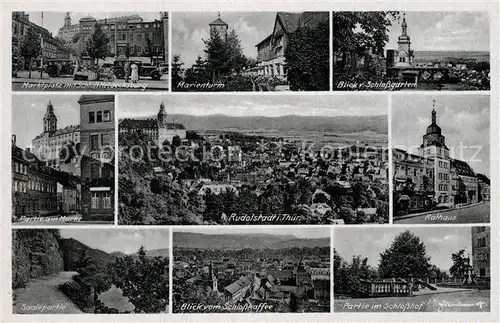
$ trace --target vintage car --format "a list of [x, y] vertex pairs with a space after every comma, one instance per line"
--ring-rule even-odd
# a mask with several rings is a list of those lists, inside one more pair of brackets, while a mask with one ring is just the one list
[[55, 59], [51, 59], [47, 61], [47, 65], [43, 67], [45, 68], [44, 69], [50, 77], [57, 77], [63, 75], [72, 75], [74, 71], [74, 66], [72, 61], [70, 60]]
[[114, 71], [116, 78], [121, 79], [125, 79], [125, 66], [129, 61], [131, 66], [134, 62], [138, 67], [138, 71], [139, 77], [150, 77], [155, 80], [160, 80], [162, 74], [160, 70], [154, 65], [144, 64], [140, 61], [131, 61], [120, 59], [116, 59], [114, 63]]

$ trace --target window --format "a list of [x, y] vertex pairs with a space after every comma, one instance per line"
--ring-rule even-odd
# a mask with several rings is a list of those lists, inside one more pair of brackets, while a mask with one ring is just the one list
[[485, 268], [480, 268], [480, 276], [482, 277], [486, 276], [486, 272]]
[[92, 163], [91, 162], [90, 169], [90, 175], [91, 179], [98, 178], [100, 177], [100, 170], [99, 163], [94, 163], [96, 162]]
[[101, 147], [110, 146], [111, 142], [110, 141], [110, 135], [108, 134], [102, 134], [101, 137]]
[[110, 192], [104, 192], [103, 195], [103, 208], [107, 208], [107, 209], [111, 208], [111, 196]]
[[90, 142], [91, 150], [97, 150], [99, 147], [99, 136], [97, 135], [91, 135], [90, 138]]
[[111, 120], [111, 114], [109, 110], [105, 110], [103, 113], [103, 121], [106, 122], [110, 122]]
[[484, 232], [486, 229], [486, 227], [477, 227], [476, 231], [479, 232], [477, 233]]
[[484, 238], [481, 238], [477, 239], [477, 246], [480, 247], [486, 247], [486, 238], [482, 237]]
[[99, 123], [103, 122], [102, 113], [103, 115], [102, 111], [97, 111], [97, 119], [96, 117], [97, 121], [95, 122]]
[[95, 113], [96, 112], [93, 111], [89, 112], [89, 123], [95, 123]]
[[14, 183], [14, 191], [17, 192], [18, 190], [18, 181], [15, 180]]
[[95, 209], [99, 208], [99, 193], [97, 192], [92, 192], [91, 195], [91, 208]]
[[115, 35], [111, 35], [110, 40], [114, 42], [115, 40]]

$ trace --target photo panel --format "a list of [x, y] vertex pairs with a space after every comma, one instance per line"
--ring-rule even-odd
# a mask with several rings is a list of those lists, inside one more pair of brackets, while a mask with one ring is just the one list
[[490, 223], [490, 182], [490, 97], [486, 95], [395, 95], [392, 99], [392, 144], [393, 196], [392, 203], [394, 224], [421, 224]]
[[333, 59], [333, 91], [430, 91], [440, 90], [453, 91], [467, 91], [490, 90], [490, 21], [488, 12], [474, 11], [458, 11], [452, 12], [430, 11], [334, 11], [332, 15]]
[[198, 228], [173, 230], [173, 313], [289, 313], [330, 312], [330, 267], [331, 249], [329, 228], [232, 228]]
[[253, 96], [178, 95], [172, 96], [155, 95], [151, 96], [120, 96], [119, 126], [119, 225], [181, 225], [342, 224], [389, 223], [388, 110], [388, 96], [285, 96]]
[[168, 313], [169, 303], [170, 231], [166, 229], [128, 229], [118, 228], [96, 229], [13, 229], [12, 234], [12, 297], [14, 314], [137, 314]]
[[421, 227], [409, 226], [385, 227], [334, 228], [334, 312], [352, 313], [371, 312], [491, 312], [491, 290], [490, 277], [491, 231], [489, 226]]
[[28, 225], [91, 224], [113, 224], [115, 219], [115, 95], [45, 95], [12, 96], [12, 136], [11, 140], [12, 190], [12, 222], [13, 226]]
[[84, 12], [40, 11], [36, 12], [14, 11], [12, 15], [12, 91], [167, 91], [169, 82], [169, 28], [169, 12]]
[[329, 91], [330, 75], [329, 12], [257, 12], [177, 12], [173, 14], [172, 26], [172, 91], [214, 92], [218, 91], [233, 92], [240, 91], [247, 92], [282, 91]]

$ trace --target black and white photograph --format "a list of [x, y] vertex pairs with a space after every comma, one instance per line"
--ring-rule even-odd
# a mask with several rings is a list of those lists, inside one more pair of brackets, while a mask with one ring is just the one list
[[169, 301], [169, 273], [170, 235], [168, 229], [114, 229], [14, 229], [12, 235], [12, 290], [13, 310], [14, 314], [117, 314], [168, 313]]
[[218, 228], [216, 229], [198, 229], [178, 231], [173, 232], [173, 313], [287, 313], [330, 312], [330, 292], [331, 286], [330, 263], [331, 259], [330, 230], [326, 228], [296, 228], [292, 229], [262, 228], [258, 229]]
[[12, 15], [12, 91], [167, 91], [169, 82], [168, 52], [169, 17], [167, 12], [72, 12], [54, 11], [42, 12], [14, 11]]
[[334, 228], [334, 312], [490, 312], [491, 308], [490, 299], [491, 295], [490, 286], [490, 227], [480, 226], [470, 227], [410, 227]]
[[198, 91], [202, 92], [219, 91], [328, 91], [330, 87], [330, 40], [329, 12], [207, 12], [182, 12], [173, 14], [172, 27], [172, 91]]
[[119, 96], [119, 203], [118, 222], [125, 225], [216, 224], [336, 224], [388, 223], [389, 217], [388, 108], [388, 98], [384, 96], [318, 96], [314, 95], [292, 96], [264, 96], [244, 95], [220, 97], [213, 95], [188, 95], [164, 96]]
[[12, 225], [55, 224], [113, 224], [115, 205], [114, 199], [115, 193], [115, 99], [113, 95], [35, 95], [25, 96], [12, 96], [12, 108], [11, 171], [12, 175]]
[[488, 95], [448, 95], [444, 96], [398, 95], [392, 97], [393, 199], [393, 215], [394, 223], [403, 224], [428, 223], [490, 223], [490, 100]]
[[333, 12], [332, 20], [333, 28], [333, 89], [337, 91], [412, 91], [416, 90], [435, 91], [467, 91], [490, 90], [490, 21], [488, 12], [474, 11], [439, 12], [418, 11], [414, 12], [393, 11]]

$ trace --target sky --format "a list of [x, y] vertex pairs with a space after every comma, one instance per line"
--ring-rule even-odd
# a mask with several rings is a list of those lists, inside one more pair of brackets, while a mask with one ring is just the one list
[[[64, 19], [66, 15], [66, 12], [43, 11], [43, 24], [42, 21], [42, 15], [40, 11], [36, 12], [25, 12], [30, 15], [30, 21], [49, 30], [53, 36], [57, 36], [59, 30], [64, 24]], [[78, 21], [82, 18], [90, 16], [98, 20], [108, 18], [112, 18], [121, 16], [125, 16], [133, 14], [137, 14], [142, 17], [144, 21], [152, 21], [155, 19], [160, 19], [159, 12], [86, 12], [70, 12], [70, 16], [72, 20], [72, 24], [78, 24]]]
[[[489, 17], [487, 12], [428, 12], [406, 12], [407, 32], [411, 40], [411, 48], [416, 51], [417, 56], [419, 51], [453, 50], [470, 51], [490, 51], [489, 43], [490, 39]], [[401, 22], [395, 21], [389, 29], [389, 34], [390, 40], [386, 48], [389, 49], [397, 49], [397, 42], [398, 38], [401, 34]]]
[[92, 248], [101, 250], [109, 253], [118, 251], [127, 254], [135, 253], [142, 245], [147, 250], [164, 249], [169, 248], [170, 244], [169, 229], [104, 229], [60, 229], [61, 238], [72, 238]]
[[12, 95], [12, 134], [16, 134], [16, 143], [18, 147], [23, 148], [30, 147], [34, 138], [43, 132], [43, 120], [49, 100], [51, 101], [54, 109], [54, 113], [57, 118], [57, 124], [58, 130], [67, 126], [80, 124], [80, 107], [78, 103], [79, 95], [74, 95]]
[[118, 119], [131, 118], [149, 117], [158, 113], [160, 105], [163, 99], [167, 114], [207, 115], [212, 114], [222, 114], [230, 116], [259, 116], [276, 117], [286, 115], [319, 116], [360, 116], [387, 115], [388, 111], [387, 95], [372, 95], [368, 96], [355, 94], [338, 96], [330, 95], [249, 95], [221, 95], [191, 94], [189, 95], [177, 95], [139, 96], [122, 95], [118, 97], [119, 107]]
[[466, 249], [465, 254], [472, 253], [471, 240], [471, 227], [437, 227], [417, 228], [413, 227], [409, 228], [393, 227], [387, 227], [382, 228], [336, 228], [334, 232], [334, 247], [341, 257], [346, 261], [351, 262], [353, 256], [361, 255], [363, 258], [368, 256], [368, 264], [373, 267], [377, 267], [380, 260], [380, 254], [389, 248], [396, 236], [405, 231], [409, 230], [418, 237], [419, 237], [426, 247], [426, 253], [431, 258], [430, 263], [443, 270], [449, 271], [453, 263], [451, 259], [452, 253], [455, 253], [462, 249]]
[[[210, 35], [209, 24], [218, 18], [217, 12], [184, 12], [184, 13], [172, 13], [172, 55], [180, 55], [181, 61], [185, 63], [184, 68], [190, 67], [195, 61], [198, 55], [204, 57], [204, 51], [205, 46], [203, 40], [209, 39]], [[250, 58], [256, 59], [257, 55], [256, 45], [270, 35], [273, 30], [276, 16], [276, 12], [221, 12], [221, 19], [228, 24], [228, 32], [234, 29], [240, 40], [244, 55]]]
[[[425, 133], [427, 126], [431, 124], [432, 99], [436, 100], [435, 107], [437, 114], [437, 124], [442, 128], [442, 133], [445, 137], [445, 142], [450, 150], [450, 156], [456, 159], [467, 161], [474, 171], [484, 174], [489, 177], [490, 171], [490, 119], [489, 96], [485, 95], [454, 95], [447, 96], [411, 95], [394, 95], [392, 99], [392, 139], [393, 147], [403, 149], [418, 155], [416, 147], [422, 145], [422, 137]], [[464, 149], [460, 149], [462, 142]]]
[[220, 234], [224, 235], [245, 234], [261, 234], [284, 235], [292, 235], [298, 238], [308, 239], [317, 238], [330, 238], [330, 232], [329, 228], [300, 228], [291, 226], [286, 228], [258, 227], [252, 226], [254, 227], [211, 227], [197, 228], [175, 229], [175, 232], [185, 232], [203, 234], [216, 235]]

